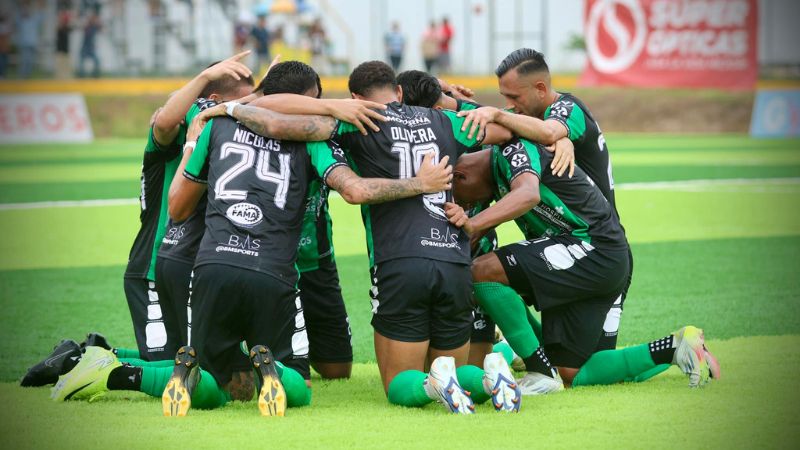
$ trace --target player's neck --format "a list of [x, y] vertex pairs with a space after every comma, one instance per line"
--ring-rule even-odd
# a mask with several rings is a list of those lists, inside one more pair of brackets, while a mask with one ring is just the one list
[[396, 92], [393, 90], [379, 90], [374, 92], [365, 100], [367, 100], [382, 104], [388, 104], [394, 102], [400, 102]]

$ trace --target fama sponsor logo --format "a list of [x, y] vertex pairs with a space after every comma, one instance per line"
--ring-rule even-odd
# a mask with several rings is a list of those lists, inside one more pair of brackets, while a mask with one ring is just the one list
[[230, 221], [239, 226], [246, 228], [250, 228], [260, 223], [263, 219], [263, 214], [260, 208], [252, 203], [242, 202], [230, 206], [226, 211], [226, 215]]

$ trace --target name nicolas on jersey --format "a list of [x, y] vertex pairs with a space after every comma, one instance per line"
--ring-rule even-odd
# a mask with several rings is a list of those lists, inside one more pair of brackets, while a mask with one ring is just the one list
[[258, 135], [242, 127], [238, 127], [235, 131], [233, 137], [233, 141], [249, 145], [250, 146], [267, 150], [276, 151], [280, 151], [281, 147], [281, 142], [279, 140], [268, 138]]

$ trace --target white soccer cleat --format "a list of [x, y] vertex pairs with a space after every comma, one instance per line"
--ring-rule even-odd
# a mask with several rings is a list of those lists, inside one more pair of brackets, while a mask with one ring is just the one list
[[[710, 375], [716, 378], [720, 377], [720, 372], [719, 365], [716, 359], [708, 350], [705, 346], [703, 330], [693, 326], [686, 326], [673, 333], [675, 351], [673, 358], [673, 364], [677, 365], [683, 373], [689, 376], [689, 387], [695, 387], [702, 386], [708, 382]], [[709, 368], [709, 361], [713, 365]]]
[[506, 361], [501, 353], [489, 353], [484, 360], [484, 374], [483, 385], [486, 393], [491, 395], [491, 400], [493, 405], [497, 411], [514, 412], [518, 412], [520, 407], [522, 394], [520, 386], [516, 382]]
[[454, 357], [442, 356], [437, 358], [432, 362], [429, 374], [425, 382], [425, 389], [428, 396], [445, 405], [449, 411], [459, 414], [472, 414], [476, 411], [469, 392], [464, 390], [459, 384], [457, 379], [455, 362]]
[[564, 389], [563, 383], [557, 374], [555, 378], [536, 372], [529, 372], [517, 381], [523, 396], [534, 395], [542, 395], [560, 391]]
[[112, 370], [122, 365], [118, 360], [114, 353], [101, 347], [89, 346], [85, 350], [78, 364], [70, 371], [59, 377], [58, 381], [51, 390], [51, 398], [55, 401], [64, 401], [72, 399], [87, 399], [91, 401], [101, 396], [108, 391], [107, 385], [108, 377]]

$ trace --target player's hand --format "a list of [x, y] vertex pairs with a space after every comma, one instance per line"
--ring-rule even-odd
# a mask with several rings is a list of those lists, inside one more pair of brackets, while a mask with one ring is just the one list
[[546, 146], [547, 150], [555, 153], [550, 166], [552, 173], [559, 177], [560, 177], [569, 169], [568, 177], [572, 178], [575, 168], [575, 163], [574, 144], [567, 138], [565, 137], [560, 139], [550, 146]]
[[201, 74], [206, 80], [211, 81], [217, 80], [225, 76], [230, 76], [236, 80], [238, 80], [252, 76], [252, 71], [245, 65], [239, 61], [251, 53], [251, 51], [247, 50], [222, 61], [219, 63], [204, 70]]
[[376, 132], [381, 130], [372, 120], [386, 122], [387, 118], [374, 110], [385, 110], [386, 106], [379, 103], [369, 101], [353, 99], [342, 99], [340, 100], [330, 100], [331, 104], [330, 111], [331, 115], [340, 121], [347, 122], [357, 127], [363, 135], [367, 135], [366, 126]]
[[470, 127], [467, 138], [471, 139], [475, 136], [481, 136], [485, 131], [487, 124], [495, 121], [497, 117], [501, 112], [499, 109], [489, 106], [485, 106], [472, 110], [459, 112], [457, 116], [465, 118], [461, 128], [462, 133], [469, 127]]
[[443, 92], [447, 93], [449, 92], [454, 98], [462, 100], [471, 100], [474, 95], [474, 91], [462, 85], [451, 85], [446, 81], [442, 79], [437, 79]]
[[202, 120], [201, 115], [197, 115], [190, 124], [186, 134], [186, 141], [197, 141], [200, 135], [208, 120]]
[[433, 153], [426, 153], [424, 156], [418, 172], [415, 177], [421, 182], [424, 193], [434, 193], [452, 189], [452, 166], [448, 165], [449, 156], [444, 156], [438, 164], [434, 164]]
[[451, 223], [457, 227], [462, 228], [470, 236], [474, 231], [471, 226], [469, 217], [461, 206], [451, 202], [446, 202], [444, 205], [444, 211], [450, 223]]
[[206, 122], [215, 117], [227, 116], [227, 112], [226, 105], [222, 103], [206, 109], [198, 114], [195, 118], [198, 118], [205, 123]]

